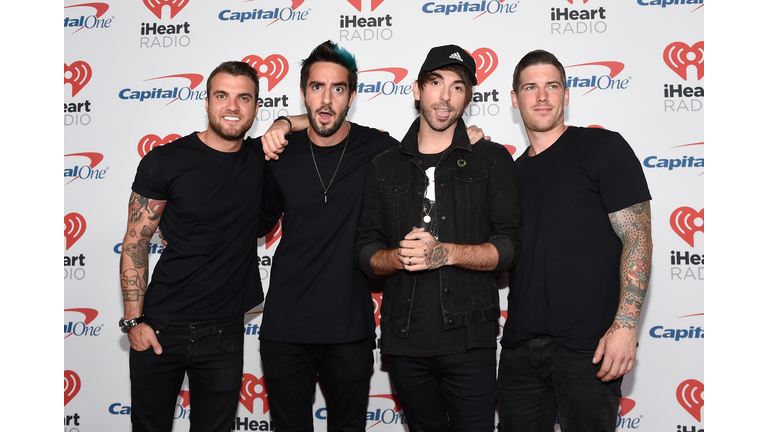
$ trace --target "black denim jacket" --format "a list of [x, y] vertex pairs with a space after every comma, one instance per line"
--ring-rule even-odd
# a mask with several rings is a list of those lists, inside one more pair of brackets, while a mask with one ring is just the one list
[[[474, 244], [490, 243], [498, 249], [499, 261], [495, 271], [470, 271], [452, 266], [442, 266], [439, 272], [444, 328], [449, 329], [497, 319], [500, 313], [496, 273], [511, 269], [518, 259], [522, 233], [519, 183], [513, 158], [504, 146], [484, 140], [470, 145], [464, 122], [459, 118], [452, 142], [439, 161], [435, 171], [436, 218], [438, 226], [439, 241], [447, 243]], [[388, 150], [374, 158], [366, 182], [363, 206], [358, 229], [355, 254], [357, 266], [369, 277], [377, 278], [370, 265], [370, 259], [378, 250], [398, 247], [405, 235], [420, 224], [426, 181], [425, 173], [417, 163], [419, 118], [417, 118], [399, 146]], [[417, 273], [400, 270], [386, 279], [381, 310], [381, 331], [395, 336], [407, 337]]]

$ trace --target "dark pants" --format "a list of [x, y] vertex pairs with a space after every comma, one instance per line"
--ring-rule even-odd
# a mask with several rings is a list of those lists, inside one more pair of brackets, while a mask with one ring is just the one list
[[489, 432], [494, 431], [496, 367], [496, 351], [491, 348], [475, 348], [465, 353], [422, 358], [389, 355], [390, 378], [395, 386], [410, 432], [431, 431], [439, 432], [452, 431], [476, 431]]
[[131, 406], [131, 419], [134, 432], [154, 431], [171, 431], [178, 396], [186, 373], [189, 386], [190, 432], [227, 432], [231, 430], [238, 404], [243, 372], [243, 316], [236, 319], [195, 324], [177, 323], [147, 319], [147, 323], [154, 329], [163, 350], [162, 355], [156, 355], [151, 347], [145, 351], [130, 350]]
[[548, 337], [538, 337], [515, 349], [503, 348], [500, 358], [497, 391], [501, 431], [506, 432], [552, 432], [559, 413], [560, 428], [564, 432], [616, 432], [622, 377], [604, 384], [596, 376], [602, 364], [592, 365], [593, 350], [584, 351], [565, 348]]
[[374, 340], [370, 338], [359, 342], [344, 344], [300, 344], [260, 341], [261, 358], [264, 369], [270, 412], [277, 431], [284, 432], [312, 431], [314, 418], [312, 408], [316, 381], [319, 374], [327, 409], [327, 432], [358, 432], [365, 431], [370, 379], [372, 373]]

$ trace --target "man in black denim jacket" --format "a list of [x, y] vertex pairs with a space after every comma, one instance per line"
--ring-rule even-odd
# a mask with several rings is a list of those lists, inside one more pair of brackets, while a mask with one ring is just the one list
[[471, 147], [461, 117], [469, 103], [476, 80], [474, 61], [469, 53], [454, 44], [431, 49], [413, 89], [419, 115], [398, 147], [388, 150], [375, 158], [367, 178], [355, 252], [357, 264], [369, 277], [386, 277], [381, 314], [381, 351], [388, 356], [390, 373], [411, 430], [490, 430], [494, 427], [497, 319], [500, 314], [496, 273], [510, 269], [517, 261], [522, 232], [518, 182], [513, 159], [504, 146], [483, 139]]

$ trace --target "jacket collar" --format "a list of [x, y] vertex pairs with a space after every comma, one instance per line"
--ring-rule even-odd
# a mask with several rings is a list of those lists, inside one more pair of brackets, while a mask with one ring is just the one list
[[[401, 141], [400, 148], [401, 153], [412, 155], [418, 155], [418, 134], [420, 127], [420, 117], [417, 117], [412, 124], [404, 137]], [[456, 124], [451, 144], [446, 150], [446, 154], [450, 154], [455, 149], [463, 149], [471, 152], [472, 150], [465, 124], [462, 118], [459, 118]]]

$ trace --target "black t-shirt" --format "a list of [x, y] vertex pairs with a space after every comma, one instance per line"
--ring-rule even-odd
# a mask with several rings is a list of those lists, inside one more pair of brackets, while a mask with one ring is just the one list
[[141, 161], [131, 190], [142, 196], [167, 201], [159, 226], [168, 243], [154, 269], [145, 299], [143, 313], [149, 317], [187, 322], [235, 317], [244, 313], [264, 301], [258, 264], [257, 245], [265, 161], [262, 147], [250, 139], [246, 139], [239, 151], [230, 153], [217, 151], [207, 146], [194, 133], [166, 145], [154, 148]]
[[619, 268], [622, 245], [609, 220], [609, 214], [651, 199], [641, 165], [630, 146], [618, 133], [596, 128], [584, 128], [570, 126], [552, 146], [534, 157], [529, 157], [527, 151], [517, 159], [516, 164], [522, 188], [523, 238], [520, 260], [510, 274], [509, 310], [501, 346], [512, 348], [540, 335], [548, 335], [559, 344], [572, 349], [593, 350], [611, 325], [616, 314], [620, 292]]
[[[397, 355], [413, 357], [428, 357], [463, 353], [472, 348], [496, 348], [495, 330], [497, 320], [446, 330], [443, 324], [444, 320], [440, 288], [440, 271], [436, 269], [419, 272], [416, 277], [416, 287], [413, 298], [413, 304], [409, 321], [407, 338], [393, 337], [384, 333], [381, 342], [382, 353], [389, 355]], [[434, 188], [430, 191], [428, 185], [422, 209], [421, 227], [424, 228], [439, 240], [435, 215]], [[430, 183], [434, 183], [434, 172], [427, 169], [435, 167], [444, 153], [430, 154], [419, 154], [416, 160], [427, 175]]]
[[[264, 204], [265, 211], [261, 232], [268, 232], [284, 212], [281, 239], [274, 256], [259, 339], [289, 343], [351, 343], [375, 336], [371, 289], [368, 279], [356, 266], [354, 260], [354, 247], [365, 179], [372, 157], [399, 143], [386, 133], [352, 123], [346, 150], [345, 139], [332, 147], [321, 147], [310, 143], [306, 130], [289, 136], [289, 144], [278, 160], [267, 162]], [[328, 190], [326, 202], [318, 170]]]

